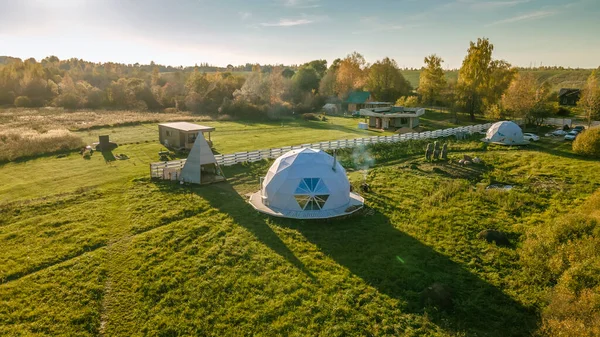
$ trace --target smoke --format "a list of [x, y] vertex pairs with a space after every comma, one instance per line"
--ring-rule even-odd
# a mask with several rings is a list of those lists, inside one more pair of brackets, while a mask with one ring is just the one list
[[352, 161], [355, 168], [363, 171], [363, 178], [366, 183], [366, 176], [367, 178], [368, 169], [374, 165], [375, 161], [368, 150], [364, 145], [362, 145], [355, 148], [352, 153]]

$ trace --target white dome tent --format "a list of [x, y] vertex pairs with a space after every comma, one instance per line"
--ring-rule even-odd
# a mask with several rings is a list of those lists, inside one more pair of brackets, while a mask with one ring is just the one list
[[502, 145], [523, 145], [530, 143], [524, 139], [522, 129], [515, 123], [511, 121], [502, 121], [493, 124], [488, 130], [485, 138], [481, 139], [483, 142]]
[[350, 185], [344, 168], [330, 155], [323, 151], [307, 148], [290, 151], [276, 159], [261, 182], [261, 190], [253, 194], [250, 198], [250, 202], [254, 208], [263, 213], [275, 216], [302, 219], [317, 219], [330, 218], [350, 214], [361, 208], [365, 200], [360, 196], [350, 191]]

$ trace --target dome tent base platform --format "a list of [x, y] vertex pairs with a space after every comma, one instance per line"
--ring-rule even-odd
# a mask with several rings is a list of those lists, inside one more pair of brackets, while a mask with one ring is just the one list
[[[283, 210], [266, 206], [262, 202], [261, 192], [257, 191], [250, 196], [249, 201], [253, 208], [262, 213], [272, 216], [297, 219], [326, 219], [350, 215], [363, 208], [364, 204], [364, 198], [357, 194], [350, 192], [350, 204], [338, 208], [325, 210], [307, 211], [299, 211]], [[351, 211], [347, 211], [350, 207]]]

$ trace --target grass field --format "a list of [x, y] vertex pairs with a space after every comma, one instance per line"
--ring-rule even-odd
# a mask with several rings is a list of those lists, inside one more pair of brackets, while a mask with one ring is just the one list
[[[297, 335], [518, 336], [534, 334], [541, 324], [539, 316], [549, 289], [529, 281], [519, 258], [525, 233], [575, 209], [600, 187], [597, 162], [573, 156], [568, 143], [545, 139], [526, 148], [482, 147], [478, 141], [451, 142], [450, 163], [426, 163], [422, 158], [423, 143], [405, 143], [370, 149], [377, 164], [366, 175], [372, 190], [364, 195], [368, 208], [356, 217], [315, 223], [268, 218], [254, 212], [243, 195], [258, 189], [258, 178], [266, 173], [269, 161], [224, 168], [228, 182], [195, 188], [148, 179], [148, 163], [157, 159], [156, 125], [144, 124], [134, 126], [78, 131], [86, 141], [96, 140], [99, 133], [110, 133], [111, 139], [124, 143], [114, 153], [127, 153], [131, 160], [108, 162], [97, 152], [87, 161], [74, 153], [62, 159], [51, 156], [0, 165], [0, 297], [0, 335], [161, 336], [194, 335]], [[356, 119], [331, 118], [328, 122], [300, 122], [285, 124], [247, 124], [235, 122], [205, 122], [217, 127], [213, 139], [217, 150], [223, 153], [332, 139], [362, 137], [365, 133], [356, 129]], [[454, 308], [446, 311], [423, 305], [420, 292], [433, 282], [442, 282], [453, 288]], [[490, 227], [507, 232], [515, 247], [501, 248], [477, 239], [477, 232]], [[364, 173], [350, 168], [349, 153], [340, 153], [340, 161], [347, 164], [352, 184], [359, 185]], [[482, 157], [484, 164], [465, 168], [455, 163], [464, 154]], [[515, 185], [512, 191], [491, 191], [484, 188], [492, 182]], [[447, 117], [431, 117], [428, 123], [446, 123]]]

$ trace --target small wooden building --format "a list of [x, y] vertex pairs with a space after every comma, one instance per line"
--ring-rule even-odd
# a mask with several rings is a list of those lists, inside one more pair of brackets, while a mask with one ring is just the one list
[[[216, 130], [214, 127], [204, 126], [187, 122], [174, 122], [170, 123], [163, 123], [159, 124], [159, 142], [167, 147], [181, 149], [190, 149], [192, 148], [197, 137], [201, 135], [206, 139], [209, 145], [212, 145], [210, 133]], [[208, 133], [208, 139], [203, 135]]]

